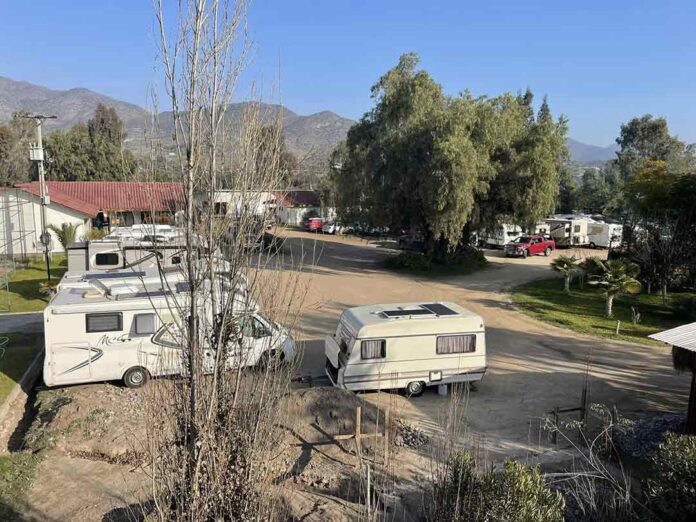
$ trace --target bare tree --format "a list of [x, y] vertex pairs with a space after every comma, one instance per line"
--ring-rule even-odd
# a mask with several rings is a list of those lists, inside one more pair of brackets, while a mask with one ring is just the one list
[[[168, 103], [174, 124], [175, 180], [181, 180], [184, 195], [182, 261], [177, 283], [185, 282], [186, 292], [171, 292], [170, 309], [160, 315], [160, 322], [169, 325], [170, 342], [180, 353], [182, 378], [149, 386], [147, 447], [150, 457], [154, 510], [161, 520], [267, 520], [276, 510], [269, 481], [280, 444], [278, 399], [287, 392], [294, 367], [289, 362], [295, 347], [284, 324], [293, 324], [304, 290], [276, 248], [264, 249], [265, 230], [273, 219], [273, 198], [280, 176], [278, 146], [268, 147], [268, 139], [281, 140], [281, 122], [262, 113], [262, 104], [250, 104], [241, 121], [227, 116], [237, 82], [248, 60], [250, 46], [246, 36], [246, 1], [182, 0], [171, 22], [161, 0], [154, 2]], [[173, 284], [167, 270], [161, 269], [162, 285], [171, 288]], [[261, 348], [248, 346], [249, 338], [260, 338]], [[161, 151], [153, 150], [153, 158], [161, 157]], [[266, 319], [258, 321], [260, 310]]]

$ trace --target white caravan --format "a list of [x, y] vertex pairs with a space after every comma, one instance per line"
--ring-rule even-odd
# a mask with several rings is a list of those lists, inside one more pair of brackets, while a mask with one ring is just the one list
[[335, 334], [325, 339], [326, 373], [334, 385], [351, 390], [397, 389], [404, 388], [410, 396], [418, 396], [427, 386], [482, 380], [486, 369], [486, 346], [484, 320], [480, 317], [453, 302], [378, 304], [347, 309], [342, 314]]
[[619, 224], [599, 222], [590, 222], [588, 225], [588, 242], [590, 247], [594, 248], [598, 247], [607, 248], [616, 248], [622, 244], [623, 225]]
[[588, 219], [574, 216], [566, 217], [553, 217], [544, 221], [549, 225], [548, 233], [555, 242], [557, 247], [583, 246], [588, 244], [588, 227], [589, 223]]
[[[119, 284], [105, 284], [98, 278], [90, 281], [89, 286], [68, 286], [62, 289], [52, 298], [44, 312], [45, 352], [43, 381], [49, 386], [116, 380], [122, 380], [129, 387], [141, 386], [152, 376], [179, 374], [183, 367], [183, 328], [179, 310], [185, 310], [189, 296], [186, 283], [180, 282], [127, 281]], [[294, 342], [287, 329], [269, 320], [257, 311], [254, 301], [243, 302], [240, 298], [234, 320], [239, 325], [241, 349], [235, 344], [225, 362], [227, 368], [268, 364], [277, 357], [288, 362], [294, 358], [295, 350]], [[212, 321], [209, 301], [204, 298], [198, 319], [209, 326]], [[215, 358], [214, 351], [205, 349], [203, 367], [212, 371]]]
[[492, 230], [485, 230], [480, 233], [479, 245], [495, 248], [500, 248], [522, 234], [523, 232], [522, 228], [516, 225], [502, 224]]

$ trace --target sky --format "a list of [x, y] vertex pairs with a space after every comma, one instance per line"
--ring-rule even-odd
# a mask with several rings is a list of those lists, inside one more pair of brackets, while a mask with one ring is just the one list
[[[547, 94], [553, 113], [567, 116], [571, 138], [602, 146], [613, 143], [623, 122], [646, 113], [667, 118], [671, 131], [687, 142], [696, 142], [696, 0], [471, 1], [467, 0], [255, 0], [249, 10], [249, 35], [253, 41], [254, 59], [244, 78], [267, 87], [279, 85], [272, 97], [300, 115], [329, 110], [356, 120], [373, 105], [369, 89], [382, 74], [397, 63], [400, 54], [413, 51], [421, 56], [421, 64], [452, 96], [469, 89], [474, 95], [495, 95], [531, 88], [539, 100]], [[0, 75], [57, 89], [83, 87], [145, 107], [149, 88], [162, 81], [157, 69], [154, 22], [150, 0], [0, 0]]]

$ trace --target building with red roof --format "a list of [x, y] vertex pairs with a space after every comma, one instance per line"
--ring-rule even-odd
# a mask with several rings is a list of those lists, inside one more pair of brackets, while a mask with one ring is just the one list
[[[99, 212], [104, 212], [109, 218], [110, 226], [129, 226], [147, 222], [170, 223], [175, 213], [184, 208], [184, 192], [182, 184], [167, 182], [133, 182], [87, 181], [81, 182], [47, 181], [48, 201], [46, 207], [48, 225], [59, 227], [64, 223], [70, 223], [78, 226], [77, 236], [80, 237], [89, 233]], [[14, 189], [6, 189], [0, 192], [0, 255], [37, 253], [41, 252], [38, 241], [41, 230], [40, 205], [40, 191], [38, 182], [18, 183]], [[57, 252], [63, 249], [52, 231], [53, 238], [52, 249]]]

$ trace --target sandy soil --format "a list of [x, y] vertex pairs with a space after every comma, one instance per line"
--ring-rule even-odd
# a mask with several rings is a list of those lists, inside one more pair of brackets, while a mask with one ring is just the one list
[[[323, 376], [323, 336], [335, 329], [339, 314], [347, 307], [378, 302], [451, 299], [483, 315], [487, 326], [488, 374], [462, 404], [465, 411], [459, 429], [467, 434], [466, 441], [493, 462], [512, 456], [553, 464], [566, 459], [569, 454], [549, 445], [539, 429], [540, 418], [555, 407], [579, 406], [585, 363], [591, 359], [590, 401], [614, 405], [624, 414], [652, 410], [680, 411], [684, 407], [689, 384], [687, 376], [679, 376], [672, 370], [669, 349], [586, 338], [533, 320], [513, 310], [504, 289], [538, 278], [553, 276], [548, 258], [506, 259], [497, 252], [489, 252], [490, 268], [468, 276], [429, 279], [386, 272], [380, 267], [383, 259], [394, 252], [381, 243], [289, 232], [287, 245], [294, 260], [305, 259], [299, 275], [308, 292], [298, 324], [298, 336], [306, 342], [300, 375]], [[28, 498], [38, 520], [92, 520], [124, 514], [112, 509], [136, 502], [136, 490], [145, 482], [143, 472], [127, 465], [111, 464], [103, 460], [104, 447], [120, 455], [133, 445], [124, 438], [133, 430], [124, 417], [137, 420], [138, 393], [106, 384], [66, 388], [75, 400], [65, 403], [47, 424], [54, 430], [50, 453], [41, 464]], [[294, 444], [285, 456], [287, 473], [277, 479], [293, 515], [306, 520], [352, 520], [360, 517], [356, 503], [361, 493], [360, 477], [356, 475], [354, 447], [347, 443], [310, 447], [304, 443], [327, 434], [344, 433], [352, 428], [350, 411], [359, 403], [365, 404], [367, 418], [378, 419], [374, 406], [380, 406], [433, 436], [439, 434], [452, 401], [429, 390], [420, 398], [407, 399], [403, 395], [368, 393], [357, 396], [336, 390], [301, 390], [294, 405], [297, 422], [288, 434], [288, 443]], [[382, 482], [391, 481], [395, 510], [411, 514], [420, 498], [411, 493], [428, 472], [432, 448], [400, 449], [389, 456], [392, 474]], [[362, 431], [379, 429], [379, 422], [367, 422]], [[367, 448], [367, 454], [377, 455], [379, 447]]]

